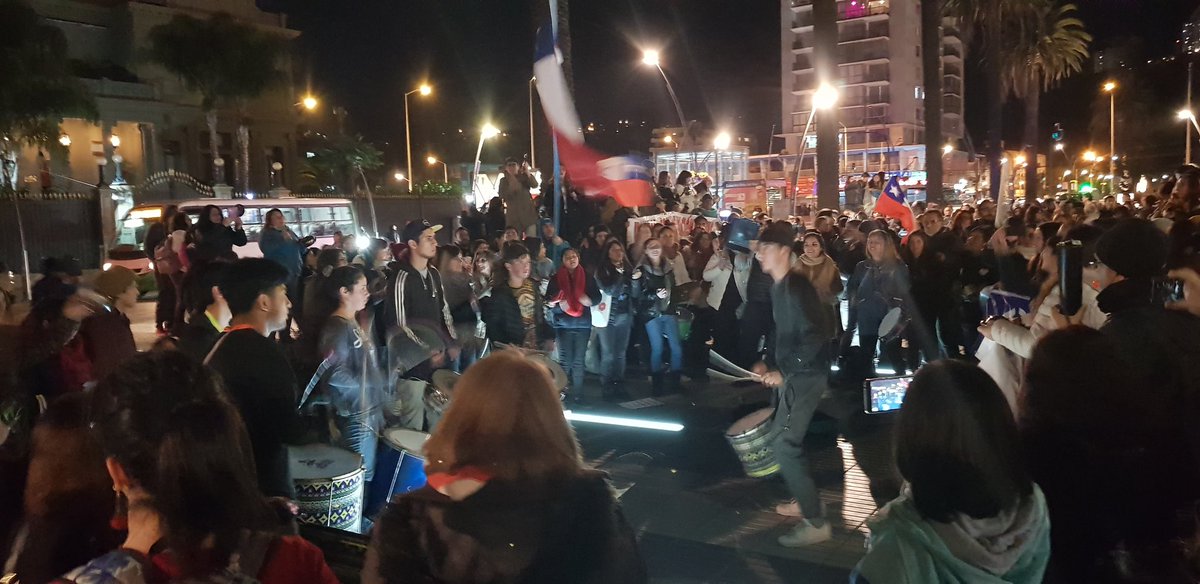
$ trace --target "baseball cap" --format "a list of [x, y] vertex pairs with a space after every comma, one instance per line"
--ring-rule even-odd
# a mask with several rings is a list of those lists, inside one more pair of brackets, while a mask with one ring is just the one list
[[418, 241], [425, 230], [431, 230], [435, 233], [441, 229], [442, 225], [432, 225], [426, 220], [414, 220], [407, 223], [404, 228], [402, 235], [402, 242], [414, 241]]

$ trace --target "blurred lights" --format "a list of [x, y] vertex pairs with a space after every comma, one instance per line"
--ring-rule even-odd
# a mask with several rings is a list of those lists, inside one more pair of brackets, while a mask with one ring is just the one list
[[714, 138], [714, 147], [718, 150], [724, 150], [728, 148], [731, 142], [731, 135], [727, 132], [721, 132]]
[[651, 66], [659, 67], [660, 63], [660, 53], [656, 50], [645, 50], [643, 53], [642, 63]]
[[818, 88], [814, 94], [812, 104], [815, 109], [827, 109], [832, 107], [838, 102], [838, 93], [837, 89], [827, 83], [822, 83]]
[[500, 130], [493, 125], [489, 123], [484, 125], [481, 131], [481, 135], [483, 139], [487, 139], [492, 138], [500, 134]]
[[311, 111], [316, 109], [319, 104], [318, 100], [312, 95], [308, 95], [303, 98], [301, 102], [302, 106], [307, 110]]

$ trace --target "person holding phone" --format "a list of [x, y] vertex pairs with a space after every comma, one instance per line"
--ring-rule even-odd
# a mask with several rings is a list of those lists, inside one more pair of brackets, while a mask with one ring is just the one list
[[800, 518], [800, 523], [777, 540], [784, 547], [800, 547], [827, 541], [831, 538], [831, 527], [825, 516], [803, 444], [807, 429], [827, 387], [832, 353], [829, 341], [833, 335], [833, 323], [812, 283], [802, 272], [793, 268], [795, 257], [793, 246], [795, 235], [793, 227], [786, 223], [772, 223], [759, 236], [756, 256], [773, 283], [770, 291], [775, 334], [768, 336], [769, 344], [764, 361], [754, 365], [753, 369], [761, 378], [763, 384], [776, 389], [776, 409], [771, 423], [774, 437], [771, 445], [779, 464], [781, 475], [794, 500], [777, 505], [776, 513]]
[[531, 189], [537, 187], [539, 183], [532, 173], [528, 161], [519, 161], [515, 158], [507, 158], [498, 187], [498, 196], [506, 207], [505, 214], [505, 225], [509, 228], [516, 228], [519, 234], [531, 237], [536, 236], [538, 217], [531, 193]]

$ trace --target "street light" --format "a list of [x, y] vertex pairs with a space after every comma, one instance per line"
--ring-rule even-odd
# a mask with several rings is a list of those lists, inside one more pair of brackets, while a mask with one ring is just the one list
[[1023, 165], [1025, 164], [1027, 160], [1025, 156], [1023, 155], [1018, 155], [1015, 159], [1015, 163], [1018, 165]]
[[[1109, 94], [1110, 98], [1110, 153], [1113, 155], [1109, 164], [1109, 174], [1115, 176], [1116, 172], [1115, 126], [1115, 91], [1117, 84], [1112, 81], [1108, 81], [1103, 86], [1103, 90]], [[1112, 186], [1110, 183], [1110, 192]]]
[[441, 164], [443, 168], [443, 182], [448, 184], [448, 171], [446, 163], [439, 160], [433, 156], [429, 156], [426, 160], [429, 165]]
[[[403, 173], [399, 172], [395, 172], [392, 177], [398, 182], [402, 182], [408, 180]], [[411, 180], [410, 183], [411, 185]]]
[[317, 108], [319, 104], [318, 99], [311, 95], [307, 95], [301, 100], [301, 104], [303, 108], [309, 111], [313, 111]]
[[686, 121], [676, 94], [660, 63], [660, 56], [657, 50], [648, 49], [643, 52], [642, 64], [655, 67], [660, 73], [664, 81], [677, 113], [677, 114], [684, 138], [686, 138], [688, 129]]
[[72, 141], [69, 135], [64, 133], [59, 137], [58, 141], [62, 146], [67, 147], [71, 146]]
[[950, 144], [947, 144], [943, 146], [943, 155], [949, 155], [954, 150], [954, 146]]
[[110, 138], [111, 145], [115, 148], [119, 148], [121, 144], [121, 140], [118, 135], [113, 134]]
[[1061, 143], [1056, 143], [1054, 147], [1054, 150], [1059, 151], [1064, 151], [1065, 147], [1065, 145]]
[[1095, 162], [1097, 159], [1097, 155], [1093, 150], [1088, 150], [1083, 153], [1082, 157], [1084, 161], [1091, 162]]
[[534, 113], [534, 103], [533, 96], [536, 80], [536, 76], [532, 76], [529, 81], [529, 116], [530, 138], [530, 163], [531, 167], [536, 168], [535, 138]]
[[795, 163], [792, 177], [793, 181], [793, 216], [797, 207], [797, 196], [799, 188], [799, 176], [807, 144], [807, 135], [811, 127], [816, 111], [820, 109], [829, 109], [835, 106], [839, 97], [837, 89], [823, 81], [813, 94], [810, 114], [801, 137], [800, 152]]
[[[407, 170], [408, 176], [413, 176], [411, 157], [410, 126], [409, 119], [408, 96], [414, 93], [418, 93], [422, 96], [427, 96], [431, 94], [432, 88], [427, 84], [421, 84], [419, 87], [404, 94], [404, 112], [405, 126], [406, 148]], [[423, 216], [420, 198], [418, 198], [418, 208], [419, 214]], [[408, 186], [410, 193], [412, 188], [411, 180]]]
[[476, 156], [474, 162], [472, 177], [472, 194], [476, 199], [476, 204], [479, 203], [476, 191], [480, 166], [480, 159], [483, 145], [485, 140], [492, 138], [500, 134], [500, 130], [490, 123], [486, 123], [481, 129]]
[[1195, 127], [1200, 134], [1200, 124], [1198, 124], [1195, 114], [1191, 110], [1183, 109], [1176, 113], [1179, 120], [1188, 120], [1190, 123], [1186, 146], [1185, 162], [1190, 163], [1191, 159], [1190, 155], [1191, 149], [1190, 128]]

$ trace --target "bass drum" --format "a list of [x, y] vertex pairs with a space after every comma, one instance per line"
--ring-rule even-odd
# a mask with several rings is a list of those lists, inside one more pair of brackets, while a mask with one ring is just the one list
[[355, 532], [359, 530], [363, 507], [365, 470], [362, 466], [362, 457], [356, 453], [323, 444], [289, 446], [289, 469], [296, 492], [296, 501], [299, 508], [298, 520], [303, 523], [330, 527]]

